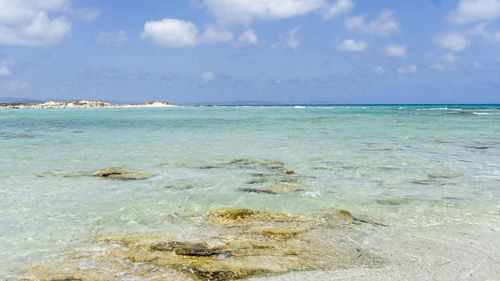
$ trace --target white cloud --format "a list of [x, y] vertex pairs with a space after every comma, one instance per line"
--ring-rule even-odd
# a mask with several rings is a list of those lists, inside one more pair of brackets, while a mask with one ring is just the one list
[[450, 52], [446, 54], [441, 56], [440, 56], [438, 61], [430, 66], [430, 68], [441, 71], [448, 70], [455, 70], [455, 63], [461, 58]]
[[346, 28], [351, 31], [366, 34], [375, 34], [379, 35], [386, 36], [390, 35], [390, 33], [399, 31], [400, 27], [398, 22], [394, 19], [395, 11], [387, 10], [383, 10], [373, 21], [367, 22], [364, 15], [354, 17], [350, 17], [346, 19], [345, 24]]
[[436, 63], [430, 66], [433, 69], [441, 71], [445, 70], [445, 66], [443, 64], [439, 63]]
[[233, 37], [232, 33], [226, 30], [217, 28], [212, 26], [209, 26], [201, 36], [199, 40], [204, 43], [212, 44], [226, 42], [232, 41]]
[[109, 45], [120, 46], [126, 41], [129, 39], [125, 31], [124, 30], [120, 30], [116, 32], [111, 32], [109, 33], [103, 32], [97, 35], [96, 39], [96, 43], [102, 45]]
[[449, 63], [453, 63], [457, 61], [459, 58], [452, 53], [450, 53], [452, 52], [448, 53], [442, 56], [441, 59], [442, 60]]
[[402, 57], [406, 56], [406, 53], [407, 47], [403, 45], [387, 45], [384, 50], [386, 55], [392, 57]]
[[481, 21], [486, 21], [493, 20], [500, 17], [500, 0], [460, 0], [457, 6], [457, 8], [450, 13], [449, 18], [453, 23], [460, 25]]
[[457, 52], [463, 51], [465, 49], [470, 45], [470, 41], [464, 36], [460, 34], [456, 33], [452, 33], [444, 35], [440, 37], [435, 39], [435, 42], [439, 47]]
[[71, 33], [71, 25], [64, 16], [51, 17], [50, 13], [63, 13], [68, 11], [71, 3], [67, 0], [0, 0], [0, 44], [18, 46], [36, 46], [53, 45], [58, 43]]
[[473, 36], [478, 36], [487, 41], [495, 43], [499, 43], [500, 41], [500, 31], [495, 32], [491, 32], [487, 30], [486, 31], [487, 24], [483, 23], [481, 23], [466, 31], [467, 34]]
[[346, 40], [345, 40], [339, 44], [338, 49], [342, 51], [355, 52], [360, 52], [365, 51], [368, 45], [368, 43], [367, 42], [362, 40], [358, 41], [356, 41], [352, 39], [348, 39]]
[[10, 67], [15, 63], [11, 60], [3, 60], [0, 64], [0, 76], [8, 76], [12, 74]]
[[99, 17], [101, 13], [98, 9], [90, 8], [86, 8], [84, 9], [79, 9], [73, 12], [75, 13], [76, 17], [86, 22], [90, 22], [94, 21], [97, 17]]
[[324, 18], [326, 19], [330, 19], [335, 18], [343, 14], [349, 13], [355, 7], [356, 3], [351, 0], [338, 0], [334, 3], [329, 7], [328, 7], [324, 13]]
[[25, 82], [12, 81], [1, 85], [1, 88], [7, 91], [18, 91], [26, 88], [29, 87], [29, 83]]
[[4, 65], [0, 65], [0, 76], [8, 76], [12, 74], [12, 73], [8, 67]]
[[191, 22], [175, 19], [166, 18], [159, 21], [149, 21], [145, 23], [144, 30], [141, 36], [142, 39], [146, 39], [152, 41], [156, 45], [160, 47], [174, 48], [194, 46], [198, 44], [198, 30], [195, 24]]
[[496, 61], [500, 63], [500, 56], [496, 58]]
[[300, 39], [298, 33], [299, 27], [297, 27], [290, 30], [285, 34], [279, 36], [279, 41], [271, 46], [273, 47], [271, 48], [278, 49], [285, 49], [289, 48], [292, 49], [296, 49], [299, 47], [300, 43]]
[[411, 73], [415, 73], [417, 70], [417, 66], [415, 65], [411, 65], [407, 67], [401, 67], [397, 69], [397, 72], [401, 74]]
[[238, 37], [238, 45], [244, 47], [255, 45], [257, 45], [259, 41], [258, 37], [254, 29], [249, 29], [244, 32]]
[[209, 82], [215, 80], [215, 75], [211, 72], [205, 72], [200, 75], [201, 79], [205, 82]]
[[8, 67], [4, 65], [0, 65], [0, 76], [7, 76], [11, 75], [11, 71]]
[[63, 12], [68, 10], [70, 6], [69, 0], [2, 0], [1, 3], [2, 9], [0, 9], [0, 24], [23, 24], [29, 21], [35, 17], [41, 12]]
[[483, 68], [482, 67], [482, 65], [481, 64], [477, 62], [473, 62], [473, 64], [474, 68], [479, 69]]
[[214, 16], [221, 21], [227, 23], [241, 23], [248, 24], [254, 19], [263, 19], [267, 20], [276, 19], [283, 19], [306, 14], [313, 11], [326, 7], [329, 3], [325, 0], [203, 0], [203, 3]]
[[218, 43], [229, 42], [233, 40], [233, 35], [231, 32], [220, 26], [208, 26], [202, 34], [200, 34], [196, 25], [192, 22], [168, 18], [158, 21], [149, 21], [145, 23], [144, 30], [141, 35], [141, 38], [149, 40], [159, 47], [171, 48], [192, 47], [201, 44], [214, 44]]
[[381, 73], [381, 74], [386, 72], [385, 68], [383, 66], [379, 65], [380, 66], [376, 66], [374, 69], [375, 72], [380, 73]]

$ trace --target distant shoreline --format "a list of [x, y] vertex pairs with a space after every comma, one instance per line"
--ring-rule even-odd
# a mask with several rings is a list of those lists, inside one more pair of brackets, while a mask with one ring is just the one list
[[398, 106], [403, 107], [411, 106], [446, 107], [454, 108], [459, 107], [482, 106], [499, 106], [500, 110], [500, 104], [429, 104], [329, 104], [325, 103], [311, 104], [289, 103], [291, 104], [269, 103], [265, 103], [261, 104], [248, 102], [248, 104], [242, 103], [225, 103], [219, 104], [215, 103], [211, 104], [188, 104], [176, 105], [163, 101], [152, 101], [134, 104], [118, 104], [96, 100], [80, 100], [61, 102], [50, 100], [45, 102], [31, 103], [14, 102], [12, 103], [0, 103], [0, 109], [11, 108], [11, 109], [36, 108], [157, 108], [180, 107], [207, 107], [218, 106], [222, 107], [227, 106], [261, 106], [265, 107], [270, 106], [280, 106], [284, 107], [291, 106], [361, 106], [370, 107], [381, 106], [394, 107]]
[[53, 101], [49, 101], [38, 103], [6, 103], [0, 104], [0, 108], [10, 108], [14, 109], [31, 108], [143, 108], [141, 107], [154, 108], [177, 107], [179, 105], [174, 105], [164, 101], [156, 101], [146, 102], [139, 104], [127, 104], [119, 105], [100, 101], [96, 100], [91, 101], [89, 100], [75, 100], [77, 101], [61, 102]]

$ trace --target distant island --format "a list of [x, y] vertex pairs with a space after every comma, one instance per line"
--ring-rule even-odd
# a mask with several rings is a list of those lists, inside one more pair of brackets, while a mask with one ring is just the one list
[[75, 100], [77, 101], [61, 102], [53, 101], [49, 101], [38, 103], [1, 103], [0, 108], [10, 108], [14, 109], [29, 108], [114, 108], [147, 107], [151, 108], [168, 107], [178, 107], [177, 105], [173, 105], [167, 102], [163, 101], [154, 101], [146, 102], [139, 104], [127, 104], [121, 105], [113, 104], [96, 100]]

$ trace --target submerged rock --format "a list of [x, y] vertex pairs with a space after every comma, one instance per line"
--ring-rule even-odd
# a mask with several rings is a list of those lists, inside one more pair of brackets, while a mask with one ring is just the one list
[[304, 232], [304, 230], [293, 230], [281, 228], [262, 228], [260, 229], [253, 229], [248, 232], [253, 233], [254, 233], [263, 235], [269, 237], [279, 239], [287, 239], [294, 238], [302, 232]]
[[251, 167], [258, 168], [258, 167], [270, 169], [280, 169], [284, 167], [284, 163], [280, 161], [269, 160], [265, 159], [235, 159], [226, 164], [227, 165], [241, 167]]
[[463, 175], [462, 173], [447, 171], [435, 171], [435, 172], [428, 175], [429, 178], [432, 179], [438, 179], [442, 178], [447, 179], [461, 176]]
[[248, 192], [258, 193], [275, 194], [283, 194], [297, 192], [305, 190], [303, 189], [299, 186], [295, 185], [289, 185], [281, 184], [283, 185], [278, 185], [269, 187], [261, 188], [244, 188], [240, 189], [241, 191]]
[[365, 223], [370, 224], [374, 226], [377, 226], [388, 227], [388, 225], [374, 221], [370, 219], [363, 217], [353, 217], [353, 221], [359, 223]]
[[168, 185], [164, 186], [164, 188], [169, 189], [184, 190], [188, 190], [193, 188], [196, 186], [189, 184], [183, 184], [179, 185], [173, 184]]
[[195, 243], [174, 241], [174, 242], [161, 243], [151, 246], [151, 250], [164, 251], [174, 251], [177, 255], [196, 256], [209, 256], [216, 255], [221, 253], [220, 248], [211, 248], [205, 243]]
[[237, 208], [220, 208], [208, 212], [205, 218], [207, 221], [212, 222], [220, 223], [224, 224], [229, 223], [229, 224], [234, 223], [245, 221], [245, 222], [256, 221], [264, 222], [275, 221], [283, 222], [284, 221], [299, 221], [304, 218], [303, 216], [263, 211], [247, 209]]
[[269, 181], [269, 179], [264, 177], [258, 177], [257, 179], [253, 179], [246, 182], [248, 184], [261, 184], [265, 183]]
[[332, 208], [330, 207], [325, 207], [320, 210], [320, 213], [322, 217], [336, 224], [344, 225], [348, 225], [353, 223], [353, 217], [351, 213], [345, 210]]
[[107, 167], [102, 169], [80, 172], [56, 171], [46, 171], [36, 175], [39, 177], [55, 176], [70, 177], [93, 176], [107, 178], [120, 179], [133, 180], [137, 180], [146, 179], [154, 176], [153, 174], [138, 172], [133, 171], [129, 169], [121, 167]]
[[340, 209], [337, 209], [329, 207], [325, 207], [320, 210], [320, 216], [325, 219], [335, 224], [339, 225], [343, 225], [358, 224], [365, 223], [370, 224], [374, 226], [382, 226], [387, 227], [388, 225], [374, 221], [370, 219], [363, 217], [358, 216], [354, 216], [348, 211]]
[[[166, 167], [181, 167], [203, 169], [212, 169], [229, 168], [246, 169], [267, 171], [273, 173], [290, 172], [294, 173], [291, 171], [283, 170], [284, 166], [284, 162], [272, 160], [262, 159], [238, 158], [239, 159], [234, 159], [228, 162], [219, 163], [202, 165], [191, 165], [183, 163], [179, 163], [163, 164], [159, 166]], [[257, 173], [263, 175], [263, 173]]]
[[[384, 264], [384, 260], [352, 244], [353, 237], [360, 234], [348, 226], [335, 224], [328, 220], [303, 216], [247, 209], [223, 208], [208, 212], [203, 218], [202, 229], [186, 241], [172, 240], [170, 234], [140, 234], [98, 236], [90, 246], [74, 252], [62, 260], [51, 265], [35, 268], [26, 272], [23, 280], [75, 280], [121, 280], [126, 279], [147, 280], [214, 280], [219, 281], [241, 279], [260, 276], [281, 274], [293, 271], [316, 270], [331, 270], [358, 267], [379, 267]], [[339, 216], [345, 217], [347, 213], [339, 212]], [[214, 236], [213, 231], [219, 234]]]
[[414, 180], [410, 181], [411, 183], [421, 185], [446, 185], [446, 184], [433, 179], [424, 179], [420, 180]]
[[68, 177], [76, 177], [81, 176], [81, 174], [77, 172], [72, 172], [57, 170], [53, 171], [45, 171], [40, 173], [35, 176], [40, 177], [51, 177], [55, 176]]
[[190, 168], [190, 166], [186, 163], [178, 162], [174, 162], [172, 163], [161, 164], [158, 166], [163, 167], [185, 167]]
[[85, 174], [90, 175], [98, 176], [99, 177], [119, 179], [131, 179], [135, 180], [146, 179], [151, 177], [154, 175], [147, 173], [143, 173], [135, 172], [125, 168], [119, 167], [108, 167], [99, 170], [86, 172]]
[[408, 199], [382, 199], [380, 200], [379, 200], [374, 201], [378, 204], [383, 205], [396, 206], [408, 203], [412, 201]]
[[241, 188], [240, 191], [251, 193], [255, 193], [272, 194], [277, 194], [275, 192], [263, 189], [255, 188]]

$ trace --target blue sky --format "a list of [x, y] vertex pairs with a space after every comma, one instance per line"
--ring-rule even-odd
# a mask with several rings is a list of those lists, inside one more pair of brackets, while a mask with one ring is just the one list
[[303, 103], [500, 103], [500, 0], [426, 0], [412, 1], [390, 0], [194, 0], [147, 1], [117, 0], [102, 1], [65, 0], [0, 0], [0, 97], [48, 99], [100, 99], [122, 101], [166, 100], [175, 103], [192, 103], [238, 101], [259, 101]]

